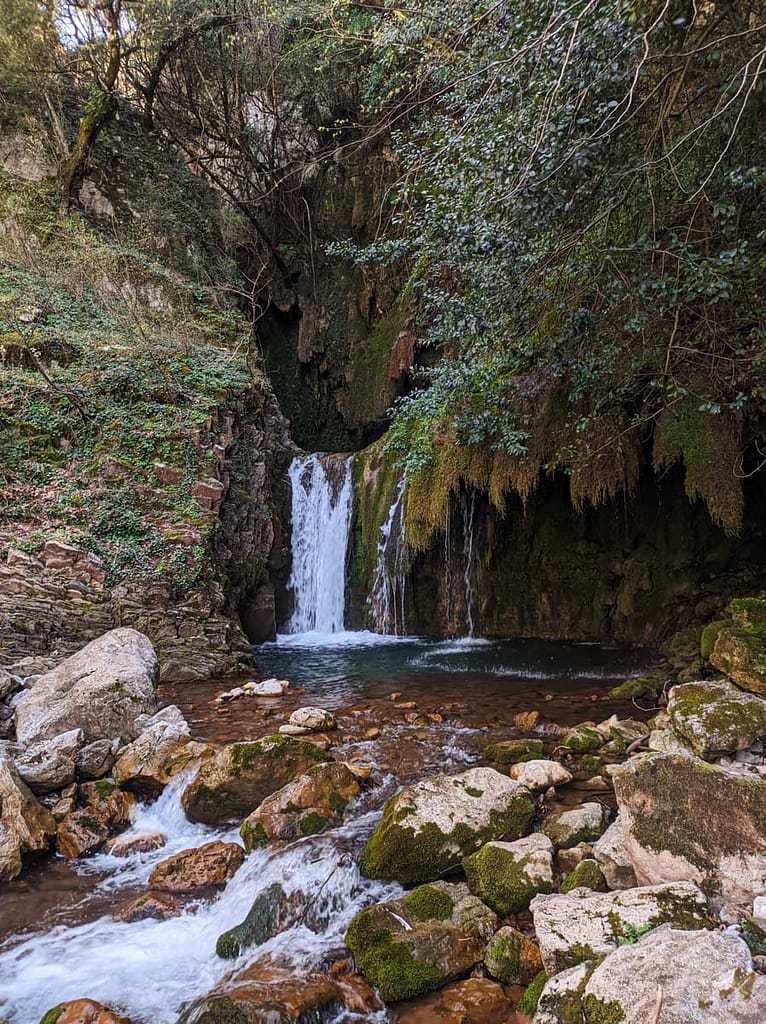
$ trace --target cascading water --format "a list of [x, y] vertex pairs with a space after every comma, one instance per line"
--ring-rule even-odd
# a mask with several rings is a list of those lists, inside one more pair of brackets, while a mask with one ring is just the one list
[[469, 493], [464, 493], [461, 497], [461, 505], [464, 547], [464, 577], [467, 635], [472, 639], [475, 635], [476, 585], [475, 581], [476, 573], [476, 559], [474, 529], [476, 491], [472, 487]]
[[402, 634], [406, 631], [405, 614], [405, 595], [407, 564], [406, 531], [403, 502], [406, 480], [403, 474], [386, 519], [381, 527], [375, 578], [371, 596], [373, 625], [376, 632], [387, 634]]
[[289, 470], [292, 495], [292, 569], [289, 584], [294, 596], [294, 609], [289, 624], [289, 632], [296, 634], [312, 632], [328, 634], [344, 632], [346, 561], [352, 510], [351, 457], [315, 454], [294, 458]]

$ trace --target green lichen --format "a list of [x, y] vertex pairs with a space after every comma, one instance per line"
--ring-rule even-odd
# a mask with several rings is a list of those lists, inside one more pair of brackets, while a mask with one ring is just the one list
[[240, 831], [240, 835], [243, 840], [246, 850], [249, 852], [258, 846], [268, 843], [269, 838], [263, 825], [261, 822], [257, 822], [252, 826], [247, 819], [242, 824]]
[[700, 638], [700, 657], [704, 662], [708, 661], [713, 651], [717, 639], [722, 630], [729, 628], [732, 624], [731, 620], [723, 619], [711, 622], [703, 628]]
[[757, 597], [743, 597], [732, 599], [729, 604], [728, 610], [735, 625], [742, 628], [766, 628], [766, 599]]
[[353, 919], [345, 936], [345, 943], [353, 954], [362, 973], [379, 991], [382, 999], [387, 1002], [410, 999], [441, 987], [448, 977], [438, 966], [417, 960], [409, 944], [402, 941], [394, 942], [390, 931], [377, 925], [375, 921], [375, 911], [367, 909], [363, 911]]
[[752, 916], [742, 918], [740, 925], [742, 937], [750, 949], [752, 954], [756, 956], [766, 956], [766, 932], [756, 922]]
[[540, 996], [548, 980], [548, 974], [543, 970], [539, 972], [527, 987], [518, 1002], [516, 1009], [519, 1012], [533, 1017], [536, 1012]]
[[562, 893], [567, 893], [573, 889], [583, 887], [600, 892], [607, 891], [608, 887], [605, 879], [596, 861], [586, 858], [569, 873], [563, 881], [561, 887]]
[[465, 858], [462, 863], [470, 890], [499, 915], [506, 916], [526, 910], [535, 894], [552, 892], [552, 884], [529, 872], [532, 862], [530, 857], [515, 857], [513, 853], [490, 843], [484, 846], [476, 853]]
[[453, 912], [454, 904], [449, 895], [430, 885], [426, 884], [418, 887], [406, 896], [404, 901], [408, 912], [420, 921], [433, 920], [449, 920]]
[[565, 736], [562, 742], [562, 746], [575, 753], [591, 753], [604, 745], [605, 739], [603, 735], [590, 725], [582, 724], [571, 729]]
[[582, 1007], [585, 1024], [621, 1024], [625, 1019], [625, 1013], [620, 1003], [616, 1001], [604, 1001], [591, 994], [585, 994], [582, 999]]
[[539, 950], [534, 943], [513, 927], [503, 927], [491, 939], [485, 955], [485, 964], [491, 976], [506, 985], [525, 985], [531, 982], [537, 974], [541, 963]]
[[327, 827], [329, 823], [327, 818], [315, 811], [311, 811], [300, 820], [299, 829], [301, 836], [307, 836], [317, 834], [324, 831]]
[[664, 687], [668, 678], [668, 672], [657, 668], [639, 677], [627, 679], [610, 691], [610, 696], [619, 700], [629, 700], [645, 697], [653, 697], [658, 695]]
[[541, 758], [544, 750], [543, 742], [538, 739], [516, 739], [488, 745], [484, 751], [484, 758], [494, 763], [505, 765], [525, 762]]
[[39, 1024], [55, 1024], [66, 1009], [66, 1003], [61, 1003], [47, 1011], [41, 1020]]

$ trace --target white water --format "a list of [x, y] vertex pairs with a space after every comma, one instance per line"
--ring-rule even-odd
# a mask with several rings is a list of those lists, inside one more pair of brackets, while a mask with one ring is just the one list
[[292, 495], [292, 568], [289, 585], [294, 597], [294, 609], [289, 624], [289, 632], [294, 634], [313, 633], [335, 634], [344, 631], [346, 562], [352, 509], [351, 457], [314, 454], [293, 459], [289, 471]]
[[464, 576], [466, 615], [466, 622], [469, 638], [473, 638], [475, 634], [475, 611], [477, 595], [475, 582], [476, 562], [474, 535], [475, 506], [476, 492], [472, 487], [469, 495], [463, 493], [461, 503], [464, 544]]
[[[300, 977], [327, 952], [342, 945], [344, 932], [352, 917], [369, 902], [387, 898], [399, 889], [361, 879], [352, 851], [372, 828], [376, 815], [368, 814], [334, 831], [285, 846], [252, 853], [217, 900], [192, 906], [179, 917], [165, 921], [119, 923], [108, 917], [74, 927], [61, 926], [22, 940], [0, 956], [0, 1014], [15, 1024], [36, 1024], [47, 1010], [63, 1001], [86, 996], [116, 1008], [140, 1024], [174, 1024], [182, 1005], [211, 991], [230, 971], [256, 959], [271, 959], [281, 967], [294, 967]], [[164, 849], [124, 860], [101, 855], [82, 863], [84, 870], [111, 870], [99, 887], [115, 890], [145, 882], [157, 863], [174, 852], [219, 838], [232, 842], [237, 833], [215, 832], [187, 822], [180, 805], [181, 780], [176, 780], [155, 805], [141, 807], [130, 832], [160, 830], [172, 838]], [[246, 950], [237, 961], [222, 960], [214, 953], [218, 936], [244, 919], [256, 895], [277, 881], [290, 897], [289, 928], [262, 946]]]
[[372, 615], [375, 631], [385, 634], [402, 634], [406, 633], [405, 610], [405, 594], [407, 563], [406, 552], [406, 529], [403, 502], [406, 478], [402, 475], [386, 519], [380, 529], [381, 537], [379, 544], [375, 579], [372, 592]]

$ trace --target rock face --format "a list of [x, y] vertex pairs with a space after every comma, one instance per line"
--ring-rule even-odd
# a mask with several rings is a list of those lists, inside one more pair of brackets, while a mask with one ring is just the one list
[[215, 841], [197, 848], [183, 851], [163, 861], [155, 868], [150, 877], [149, 884], [152, 889], [172, 893], [191, 893], [203, 891], [212, 888], [222, 888], [240, 867], [244, 859], [244, 852], [238, 844]]
[[588, 843], [599, 838], [604, 828], [605, 820], [604, 809], [600, 803], [588, 802], [571, 809], [551, 814], [544, 819], [541, 830], [554, 844], [557, 848], [567, 848], [583, 842]]
[[668, 710], [675, 733], [701, 757], [711, 758], [718, 754], [745, 749], [766, 733], [766, 701], [743, 691], [729, 682], [723, 680], [712, 682], [705, 681], [689, 683], [673, 687], [669, 693]]
[[38, 678], [32, 689], [25, 692], [16, 709], [16, 729], [19, 742], [29, 744], [52, 738], [66, 730], [82, 729], [87, 742], [119, 736], [129, 740], [137, 735], [135, 720], [139, 714], [150, 714], [155, 710], [158, 663], [153, 647], [147, 637], [133, 629], [122, 628], [110, 631], [67, 659], [51, 672]]
[[487, 843], [476, 853], [463, 860], [463, 866], [471, 891], [502, 917], [527, 909], [533, 897], [539, 893], [553, 892], [553, 843], [539, 832], [511, 843], [497, 842]]
[[0, 881], [12, 879], [20, 873], [23, 853], [38, 853], [46, 850], [56, 830], [56, 824], [48, 810], [39, 803], [21, 779], [12, 762], [0, 755]]
[[194, 781], [183, 791], [182, 804], [189, 820], [211, 824], [240, 821], [254, 810], [268, 797], [316, 764], [328, 761], [328, 755], [317, 746], [289, 737], [277, 735], [249, 743], [238, 743], [222, 748], [217, 754], [202, 765]]
[[90, 999], [80, 999], [60, 1004], [47, 1012], [39, 1024], [132, 1024], [128, 1017], [121, 1016], [102, 1004]]
[[381, 822], [362, 853], [361, 869], [369, 877], [396, 880], [407, 885], [435, 879], [460, 864], [462, 859], [490, 841], [518, 839], [526, 830], [533, 814], [533, 800], [528, 790], [491, 768], [475, 768], [454, 776], [436, 776], [403, 788], [386, 804]]
[[[744, 942], [734, 935], [719, 932], [675, 930], [667, 926], [652, 931], [634, 944], [625, 945], [613, 952], [598, 966], [580, 976], [578, 985], [568, 985], [568, 997], [563, 998], [554, 985], [564, 974], [548, 983], [541, 997], [535, 1024], [565, 1024], [574, 1019], [590, 1022], [618, 1021], [622, 1024], [644, 1024], [656, 1020], [676, 1024], [756, 1024], [766, 1019], [766, 978], [753, 972], [751, 956]], [[661, 1015], [657, 1017], [658, 990], [662, 992]]]
[[757, 776], [743, 777], [684, 754], [650, 754], [629, 760], [612, 774], [623, 823], [625, 847], [640, 884], [691, 878], [716, 900], [721, 899], [736, 905], [749, 904], [755, 896], [766, 891], [766, 780]]
[[762, 625], [757, 628], [738, 628], [724, 629], [719, 633], [710, 659], [711, 663], [743, 689], [766, 697], [766, 631]]
[[376, 987], [385, 1002], [410, 999], [436, 989], [468, 972], [483, 959], [486, 947], [497, 926], [496, 915], [468, 891], [466, 885], [435, 882], [416, 889], [403, 898], [369, 907], [356, 916], [349, 927], [345, 939], [365, 977]]
[[348, 804], [360, 794], [360, 786], [352, 772], [343, 763], [331, 762], [313, 767], [305, 774], [265, 799], [257, 809], [247, 817], [241, 828], [241, 835], [248, 851], [263, 843], [275, 840], [291, 840], [304, 836], [318, 833], [341, 822]]
[[511, 766], [510, 776], [531, 791], [536, 793], [547, 789], [552, 786], [564, 785], [572, 780], [573, 776], [558, 762], [550, 760], [531, 760]]
[[692, 882], [678, 882], [664, 885], [643, 887], [614, 893], [595, 893], [587, 889], [576, 889], [567, 894], [539, 895], [530, 904], [545, 970], [552, 975], [583, 962], [596, 959], [617, 948], [622, 939], [635, 940], [640, 931], [667, 923], [687, 929], [704, 928], [708, 922], [708, 905], [704, 894]]
[[625, 839], [622, 818], [619, 814], [615, 820], [604, 833], [593, 845], [593, 855], [603, 874], [610, 889], [619, 890], [634, 888], [638, 884], [632, 863], [625, 847]]
[[155, 799], [173, 777], [191, 764], [212, 753], [212, 747], [191, 739], [188, 725], [177, 707], [171, 706], [163, 709], [150, 719], [136, 740], [124, 749], [114, 767], [114, 777], [121, 785], [145, 798]]

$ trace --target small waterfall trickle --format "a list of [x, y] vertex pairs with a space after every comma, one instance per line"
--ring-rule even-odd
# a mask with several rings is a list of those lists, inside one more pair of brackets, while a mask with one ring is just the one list
[[378, 548], [375, 578], [371, 595], [373, 625], [376, 632], [387, 634], [402, 634], [406, 631], [405, 614], [405, 594], [407, 565], [406, 532], [403, 500], [405, 491], [406, 480], [403, 473], [386, 519], [380, 529], [381, 537]]
[[461, 506], [464, 548], [464, 577], [467, 633], [468, 637], [475, 637], [477, 592], [476, 587], [476, 560], [474, 523], [475, 517], [476, 491], [472, 487], [469, 492], [461, 494]]
[[288, 627], [290, 633], [338, 633], [344, 631], [346, 563], [352, 508], [351, 457], [315, 454], [294, 458], [289, 470], [292, 495], [292, 570], [288, 585], [294, 594], [294, 609]]

